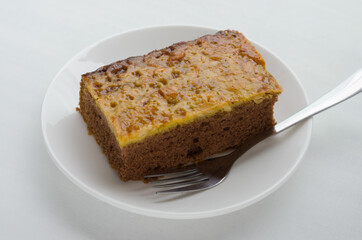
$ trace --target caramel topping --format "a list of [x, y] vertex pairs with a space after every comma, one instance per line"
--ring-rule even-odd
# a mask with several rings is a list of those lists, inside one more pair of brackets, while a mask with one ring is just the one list
[[92, 73], [85, 74], [82, 78], [88, 90], [96, 100], [99, 107], [107, 117], [111, 129], [115, 132], [121, 147], [149, 136], [166, 130], [179, 124], [190, 122], [197, 118], [212, 115], [219, 111], [229, 111], [232, 107], [245, 102], [252, 101], [258, 103], [274, 94], [280, 94], [282, 89], [271, 74], [264, 69], [264, 60], [252, 45], [242, 34], [235, 31], [221, 31], [214, 35], [208, 35], [193, 41], [178, 43], [164, 49], [154, 51], [144, 56], [134, 57], [103, 67]]

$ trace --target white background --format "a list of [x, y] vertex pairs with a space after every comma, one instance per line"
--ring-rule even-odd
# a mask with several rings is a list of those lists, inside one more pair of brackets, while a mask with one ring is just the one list
[[0, 239], [362, 239], [362, 94], [315, 117], [311, 144], [298, 170], [280, 189], [262, 201], [243, 210], [222, 216], [198, 220], [171, 220], [151, 218], [129, 213], [103, 203], [84, 192], [70, 182], [55, 166], [48, 155], [42, 139], [40, 124], [41, 105], [47, 88], [54, 76], [67, 60], [87, 46], [107, 36], [135, 28], [163, 24], [189, 24], [202, 25], [223, 29], [235, 29], [265, 46], [281, 57], [295, 72], [303, 84], [311, 101], [321, 96], [362, 66], [362, 1], [352, 1], [266, 1], [155, 1], [26, 1], [0, 0], [0, 7], [0, 178]]

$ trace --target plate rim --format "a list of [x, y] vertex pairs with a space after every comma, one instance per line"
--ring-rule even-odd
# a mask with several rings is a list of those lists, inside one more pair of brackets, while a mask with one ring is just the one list
[[[41, 128], [43, 137], [43, 141], [47, 151], [52, 160], [60, 171], [73, 183], [81, 189], [97, 199], [110, 205], [131, 212], [141, 215], [152, 217], [170, 219], [198, 219], [218, 216], [230, 213], [247, 207], [265, 198], [282, 186], [296, 170], [301, 162], [310, 144], [313, 126], [312, 122], [312, 118], [307, 119], [303, 124], [307, 125], [308, 132], [303, 147], [300, 152], [294, 165], [284, 176], [264, 191], [250, 199], [246, 202], [238, 203], [214, 210], [210, 210], [190, 213], [191, 212], [167, 212], [139, 207], [122, 202], [117, 201], [88, 186], [67, 170], [56, 157], [51, 147], [46, 134], [44, 107], [49, 94], [49, 90], [52, 86], [58, 77], [70, 64], [72, 62], [87, 51], [95, 47], [100, 43], [121, 35], [147, 30], [166, 28], [191, 28], [208, 30], [213, 31], [220, 31], [216, 28], [208, 26], [188, 24], [169, 24], [165, 25], [150, 25], [138, 28], [134, 28], [116, 33], [101, 39], [84, 48], [68, 60], [53, 77], [46, 91], [41, 107]], [[295, 79], [302, 91], [302, 95], [307, 105], [310, 103], [304, 87], [298, 77], [285, 61], [268, 48], [249, 38], [248, 38], [252, 43], [268, 52], [285, 66]]]

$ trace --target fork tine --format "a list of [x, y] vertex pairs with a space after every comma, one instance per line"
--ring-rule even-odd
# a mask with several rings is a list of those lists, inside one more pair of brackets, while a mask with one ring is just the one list
[[199, 172], [195, 172], [197, 173], [194, 173], [178, 176], [177, 177], [165, 178], [157, 180], [151, 181], [148, 183], [153, 184], [169, 183], [181, 180], [188, 180], [193, 179], [202, 175], [203, 174]]
[[181, 175], [189, 174], [199, 172], [199, 169], [195, 168], [186, 170], [181, 169], [178, 171], [172, 172], [168, 172], [153, 174], [147, 175], [143, 177], [145, 178], [162, 177], [171, 177]]
[[212, 188], [218, 185], [225, 180], [226, 176], [223, 177], [223, 178], [216, 182], [214, 182], [211, 180], [206, 181], [196, 184], [185, 186], [167, 189], [168, 190], [157, 191], [156, 194], [163, 194], [174, 193], [189, 192], [193, 192], [205, 190]]
[[182, 186], [192, 186], [197, 184], [202, 183], [209, 180], [207, 177], [202, 177], [200, 178], [188, 180], [177, 182], [167, 184], [155, 185], [152, 187], [157, 188], [170, 188]]
[[188, 192], [192, 192], [196, 191], [205, 190], [209, 188], [210, 188], [207, 183], [208, 182], [202, 182], [197, 184], [180, 187], [173, 188], [165, 190], [155, 192], [157, 193], [155, 194], [164, 194], [173, 193]]

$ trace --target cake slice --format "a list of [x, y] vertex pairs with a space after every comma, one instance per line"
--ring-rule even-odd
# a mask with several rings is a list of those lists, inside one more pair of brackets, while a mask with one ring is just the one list
[[244, 143], [250, 138], [271, 128], [275, 123], [273, 116], [273, 106], [282, 90], [280, 86], [272, 75], [266, 71], [264, 59], [250, 42], [240, 32], [227, 30], [218, 32], [214, 35], [207, 35], [192, 41], [177, 43], [163, 49], [154, 51], [142, 56], [132, 57], [104, 66], [93, 72], [82, 75], [80, 94], [80, 111], [91, 132], [107, 157], [111, 166], [116, 170], [122, 180], [141, 180], [145, 174], [165, 169], [181, 167], [188, 164], [199, 162], [213, 154]]

